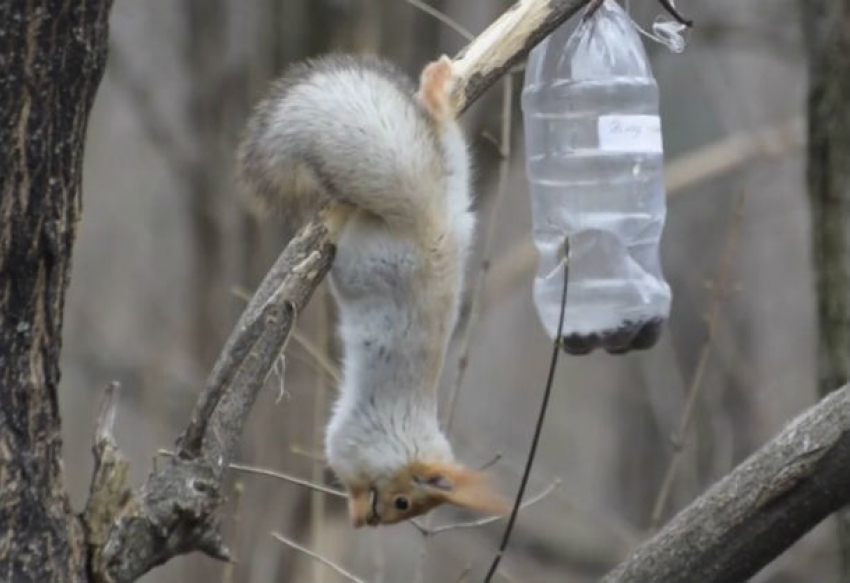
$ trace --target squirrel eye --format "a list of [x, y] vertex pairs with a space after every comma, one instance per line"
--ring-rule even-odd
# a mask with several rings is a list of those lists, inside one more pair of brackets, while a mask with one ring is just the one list
[[407, 497], [403, 495], [399, 495], [394, 498], [393, 504], [395, 508], [400, 511], [405, 511], [409, 509], [409, 501]]

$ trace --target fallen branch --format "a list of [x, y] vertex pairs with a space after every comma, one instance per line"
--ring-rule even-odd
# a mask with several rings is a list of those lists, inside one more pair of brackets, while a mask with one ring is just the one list
[[692, 583], [716, 583], [747, 580], [830, 514], [850, 502], [850, 385], [845, 385], [796, 418], [778, 435], [679, 514], [657, 535], [636, 549], [629, 558], [603, 579], [604, 583], [636, 582], [671, 583], [687, 580]]
[[[141, 488], [129, 493], [123, 485], [112, 492], [109, 480], [93, 480], [90, 497], [109, 512], [94, 522], [103, 525], [102, 547], [93, 550], [95, 579], [104, 581], [129, 582], [176, 555], [198, 550], [216, 558], [228, 560], [229, 554], [219, 536], [216, 512], [223, 499], [224, 474], [235, 456], [247, 417], [261, 387], [285, 346], [296, 319], [331, 266], [334, 254], [334, 242], [351, 209], [343, 205], [333, 203], [302, 229], [287, 246], [254, 295], [220, 354], [177, 447], [177, 456], [153, 472]], [[461, 112], [553, 30], [587, 4], [588, 0], [521, 0], [467, 46], [454, 61], [452, 103]], [[97, 447], [96, 467], [112, 466], [118, 451], [111, 447]], [[102, 459], [106, 451], [110, 459]]]

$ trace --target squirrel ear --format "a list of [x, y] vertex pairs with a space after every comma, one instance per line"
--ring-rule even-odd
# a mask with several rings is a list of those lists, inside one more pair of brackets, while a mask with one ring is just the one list
[[490, 485], [484, 476], [478, 472], [463, 469], [468, 475], [452, 489], [445, 494], [446, 502], [456, 506], [479, 512], [502, 515], [508, 513], [511, 507], [508, 501], [494, 489]]
[[365, 525], [370, 511], [370, 495], [368, 489], [360, 486], [351, 486], [349, 489], [349, 501], [348, 506], [350, 519], [352, 524], [355, 528], [359, 528]]
[[506, 514], [511, 508], [509, 502], [491, 487], [485, 475], [479, 472], [465, 468], [458, 465], [441, 463], [439, 464], [427, 464], [415, 476], [414, 480], [429, 490], [439, 499], [443, 502], [474, 511], [497, 514]]

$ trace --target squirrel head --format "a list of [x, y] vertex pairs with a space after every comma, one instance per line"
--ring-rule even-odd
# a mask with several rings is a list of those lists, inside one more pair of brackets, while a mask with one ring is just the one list
[[499, 514], [506, 513], [510, 508], [506, 501], [490, 487], [485, 476], [480, 472], [468, 469], [454, 462], [440, 461], [415, 461], [387, 478], [374, 481], [356, 480], [348, 484], [350, 518], [353, 525], [358, 528], [364, 525], [389, 525], [421, 515], [442, 504], [448, 504], [475, 511]]
[[492, 489], [483, 473], [465, 467], [455, 461], [450, 445], [442, 432], [433, 411], [427, 408], [409, 408], [410, 400], [398, 409], [376, 407], [381, 401], [366, 401], [371, 407], [349, 407], [344, 404], [336, 409], [328, 428], [326, 451], [329, 465], [348, 491], [350, 522], [356, 527], [394, 524], [423, 514], [445, 503], [474, 511], [502, 514], [509, 510], [509, 504]]

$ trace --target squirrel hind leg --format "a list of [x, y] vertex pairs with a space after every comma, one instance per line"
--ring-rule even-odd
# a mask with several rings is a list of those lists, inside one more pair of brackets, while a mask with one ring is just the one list
[[434, 120], [440, 123], [449, 121], [454, 119], [456, 114], [450, 100], [452, 73], [452, 62], [450, 58], [444, 55], [439, 59], [428, 64], [423, 70], [420, 77], [420, 83], [418, 98]]

